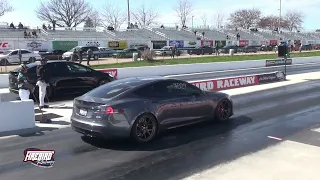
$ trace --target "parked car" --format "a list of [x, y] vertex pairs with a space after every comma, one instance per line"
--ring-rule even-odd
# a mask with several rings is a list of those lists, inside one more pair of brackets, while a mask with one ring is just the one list
[[228, 54], [230, 50], [230, 49], [234, 49], [234, 53], [237, 53], [238, 51], [238, 46], [233, 45], [230, 45], [226, 46], [222, 47], [224, 48], [219, 49], [220, 53]]
[[201, 55], [208, 54], [213, 54], [214, 52], [214, 48], [207, 46], [202, 46], [204, 47], [199, 47], [189, 50], [188, 49], [188, 53], [189, 55], [196, 54], [198, 55], [203, 54]]
[[310, 44], [306, 45], [302, 45], [301, 50], [307, 51], [311, 51], [312, 49], [312, 45]]
[[[172, 50], [173, 46], [164, 46], [164, 47], [160, 49], [155, 51], [155, 54], [159, 56], [170, 56], [172, 54]], [[179, 56], [181, 55], [181, 51], [179, 50], [177, 50], [176, 55]]]
[[[97, 71], [81, 64], [72, 62], [64, 61], [50, 61], [45, 65], [48, 70], [49, 81], [49, 85], [47, 88], [47, 95], [49, 99], [59, 94], [70, 94], [85, 93], [97, 87], [107, 83], [113, 81], [114, 79], [110, 74]], [[18, 68], [9, 72], [9, 88], [10, 92], [18, 94], [17, 82], [17, 78], [20, 68]], [[27, 75], [33, 85], [36, 85], [37, 79], [36, 72], [36, 68], [39, 62], [27, 64], [28, 70]]]
[[[18, 49], [14, 50], [9, 50], [0, 55], [0, 65], [7, 65], [11, 64], [20, 63], [18, 51], [20, 50]], [[25, 49], [21, 49], [20, 48], [22, 57], [21, 60], [22, 62], [26, 62], [31, 63], [36, 61], [41, 60], [41, 56], [37, 53], [35, 53], [31, 51]]]
[[172, 128], [191, 124], [203, 121], [214, 121], [227, 122], [233, 114], [233, 104], [229, 95], [221, 92], [213, 91], [203, 91], [197, 87], [187, 82], [179, 80], [162, 77], [134, 77], [114, 81], [94, 89], [91, 91], [74, 100], [73, 110], [71, 118], [71, 125], [74, 131], [89, 137], [107, 138], [114, 137], [130, 137], [140, 143], [146, 143], [155, 139], [161, 131]]
[[76, 52], [82, 51], [84, 55], [84, 58], [87, 57], [86, 54], [89, 48], [93, 51], [93, 58], [94, 60], [98, 60], [100, 53], [99, 48], [95, 46], [77, 46], [68, 51], [64, 53], [63, 54], [62, 56], [63, 60], [70, 60], [71, 58], [72, 53], [73, 55], [74, 50], [76, 50]]
[[[257, 53], [258, 50], [256, 46], [246, 46], [241, 48], [241, 52], [246, 53]], [[238, 53], [240, 50], [240, 48], [238, 48]]]
[[133, 57], [133, 53], [138, 53], [138, 56], [140, 59], [141, 55], [141, 51], [137, 50], [139, 49], [131, 48], [127, 48], [129, 49], [120, 50], [116, 51], [112, 56], [115, 58], [131, 58]]
[[61, 60], [63, 59], [62, 56], [66, 51], [60, 50], [52, 50], [54, 51], [46, 52], [41, 54], [41, 57], [43, 57], [49, 60]]
[[113, 53], [114, 54], [116, 51], [115, 50], [106, 48], [107, 47], [98, 47], [100, 52], [99, 58], [100, 56], [100, 58], [107, 57], [111, 57]]

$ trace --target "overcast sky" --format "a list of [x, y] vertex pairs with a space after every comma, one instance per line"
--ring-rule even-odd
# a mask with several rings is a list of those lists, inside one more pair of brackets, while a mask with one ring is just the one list
[[[202, 25], [201, 16], [202, 14], [206, 13], [208, 17], [208, 24], [213, 24], [213, 16], [219, 12], [223, 13], [226, 17], [235, 10], [242, 8], [259, 8], [266, 16], [271, 14], [279, 16], [280, 0], [196, 0], [194, 3], [194, 10], [192, 14], [194, 17], [194, 25]], [[36, 8], [41, 0], [8, 0], [16, 10], [1, 17], [1, 22], [14, 22], [15, 24], [22, 22], [34, 27], [42, 24], [41, 20], [38, 20], [34, 12]], [[320, 0], [282, 0], [282, 10], [283, 14], [288, 10], [295, 10], [303, 12], [305, 15], [304, 29], [311, 30], [320, 28], [320, 20], [319, 16]], [[173, 7], [177, 5], [177, 0], [131, 0], [130, 4], [132, 9], [136, 8], [142, 4], [156, 8], [160, 15], [159, 24], [165, 24], [174, 26], [174, 24], [179, 22]], [[108, 1], [100, 0], [88, 0], [94, 8], [101, 12], [103, 11], [103, 5]], [[125, 11], [127, 7], [127, 0], [111, 0], [111, 2], [116, 4]], [[188, 24], [191, 26], [191, 20]]]

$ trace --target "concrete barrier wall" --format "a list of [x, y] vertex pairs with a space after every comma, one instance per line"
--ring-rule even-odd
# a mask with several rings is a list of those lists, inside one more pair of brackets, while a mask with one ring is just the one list
[[[214, 71], [229, 70], [242, 69], [251, 68], [266, 67], [266, 60], [249, 60], [247, 61], [221, 62], [209, 63], [184, 64], [175, 65], [159, 66], [134, 67], [124, 68], [113, 69], [110, 71], [117, 71], [117, 79], [128, 78], [126, 77], [143, 76], [157, 76], [174, 75], [181, 74], [196, 73]], [[320, 64], [320, 57], [304, 57], [302, 58], [293, 58], [292, 64], [314, 63], [319, 62]], [[8, 88], [8, 75], [0, 75], [0, 88]]]
[[251, 61], [247, 61], [225, 62], [207, 63], [185, 64], [178, 65], [156, 66], [141, 67], [123, 68], [119, 68], [118, 71], [118, 79], [119, 79], [136, 76], [158, 76], [171, 75], [182, 74], [193, 73], [224, 70], [240, 69], [244, 68], [263, 67], [265, 66], [265, 61], [263, 60], [253, 60]]
[[9, 131], [24, 129], [33, 128], [35, 127], [35, 119], [34, 104], [33, 100], [29, 100], [27, 101], [18, 101], [4, 102], [0, 102], [0, 132], [4, 132]]
[[8, 88], [9, 82], [8, 75], [6, 74], [0, 74], [0, 88]]

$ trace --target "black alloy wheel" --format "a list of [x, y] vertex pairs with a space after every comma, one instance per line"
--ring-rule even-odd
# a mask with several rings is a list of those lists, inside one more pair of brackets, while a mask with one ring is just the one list
[[134, 140], [139, 143], [147, 143], [151, 141], [155, 138], [157, 134], [157, 130], [158, 126], [156, 118], [153, 115], [149, 114], [145, 114], [141, 116], [135, 121], [135, 122], [132, 128], [132, 132], [131, 135]]
[[224, 121], [228, 120], [231, 115], [232, 107], [231, 103], [228, 99], [225, 99], [221, 100], [218, 104], [216, 108], [215, 117], [217, 121]]

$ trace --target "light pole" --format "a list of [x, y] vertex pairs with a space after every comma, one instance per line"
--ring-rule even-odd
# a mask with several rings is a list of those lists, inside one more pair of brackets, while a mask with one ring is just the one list
[[194, 15], [193, 17], [192, 15], [192, 31], [194, 29], [193, 24]]
[[130, 5], [129, 0], [127, 0], [127, 9], [128, 13], [127, 11], [128, 15], [128, 27], [130, 27]]
[[280, 4], [279, 13], [279, 23], [278, 32], [280, 35], [281, 21], [281, 14], [282, 8], [282, 4], [281, 0], [280, 0]]

